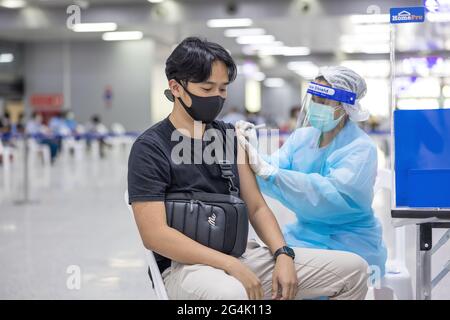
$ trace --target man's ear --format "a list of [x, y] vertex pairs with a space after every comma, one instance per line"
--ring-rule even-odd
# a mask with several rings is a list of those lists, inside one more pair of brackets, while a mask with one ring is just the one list
[[171, 79], [170, 81], [169, 79], [169, 88], [172, 93], [173, 96], [176, 97], [181, 97], [183, 88], [181, 86], [175, 79]]

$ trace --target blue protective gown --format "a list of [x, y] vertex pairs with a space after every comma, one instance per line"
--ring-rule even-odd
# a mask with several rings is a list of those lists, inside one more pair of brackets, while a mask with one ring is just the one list
[[271, 156], [262, 156], [267, 161], [280, 169], [267, 180], [258, 177], [258, 183], [263, 193], [278, 200], [295, 213], [298, 221], [283, 228], [283, 232], [288, 244], [293, 247], [301, 247], [349, 251], [357, 254], [366, 260], [368, 264], [378, 266], [384, 275], [387, 253], [382, 238], [382, 228], [372, 209], [373, 189], [377, 172], [377, 150], [369, 136], [354, 123], [349, 121], [328, 146], [321, 148], [317, 147], [321, 131], [311, 127], [303, 128], [294, 131], [280, 149]]

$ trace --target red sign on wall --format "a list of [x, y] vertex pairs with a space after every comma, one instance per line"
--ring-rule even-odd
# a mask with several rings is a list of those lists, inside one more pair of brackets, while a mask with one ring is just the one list
[[33, 108], [37, 110], [60, 110], [63, 105], [63, 95], [61, 94], [33, 94], [30, 98], [30, 103]]

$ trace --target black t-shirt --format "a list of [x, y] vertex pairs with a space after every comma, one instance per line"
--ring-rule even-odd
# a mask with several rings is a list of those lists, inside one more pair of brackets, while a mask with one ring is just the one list
[[[165, 201], [165, 194], [180, 192], [202, 192], [228, 194], [228, 184], [221, 176], [220, 168], [216, 163], [208, 164], [200, 158], [205, 154], [210, 154], [205, 149], [214, 139], [207, 141], [199, 139], [191, 139], [177, 131], [168, 118], [166, 118], [150, 128], [137, 138], [131, 150], [128, 165], [128, 183], [129, 203], [147, 201]], [[223, 134], [223, 142], [227, 141], [228, 153], [227, 159], [232, 161], [232, 169], [235, 176], [233, 180], [235, 186], [239, 187], [239, 179], [237, 165], [237, 140], [234, 133], [234, 125], [218, 121], [214, 121], [205, 128], [207, 129], [216, 129]], [[172, 152], [175, 148], [174, 156], [182, 155], [185, 160], [190, 158], [184, 156], [183, 151], [180, 151], [180, 141], [188, 142], [191, 146], [190, 162], [179, 163], [181, 158], [172, 157]], [[159, 268], [161, 272], [170, 266], [170, 260], [159, 255], [155, 255]], [[201, 144], [201, 149], [194, 146]], [[225, 147], [223, 155], [227, 155]]]

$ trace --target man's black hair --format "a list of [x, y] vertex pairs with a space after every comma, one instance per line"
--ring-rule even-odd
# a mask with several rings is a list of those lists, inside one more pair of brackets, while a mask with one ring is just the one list
[[237, 72], [236, 64], [228, 52], [220, 45], [216, 43], [201, 39], [197, 37], [188, 37], [181, 42], [173, 51], [166, 61], [166, 65], [165, 72], [168, 80], [174, 79], [185, 85], [189, 82], [199, 83], [205, 81], [210, 77], [212, 70], [213, 62], [220, 61], [224, 63], [228, 70], [228, 77], [230, 83], [235, 80]]

